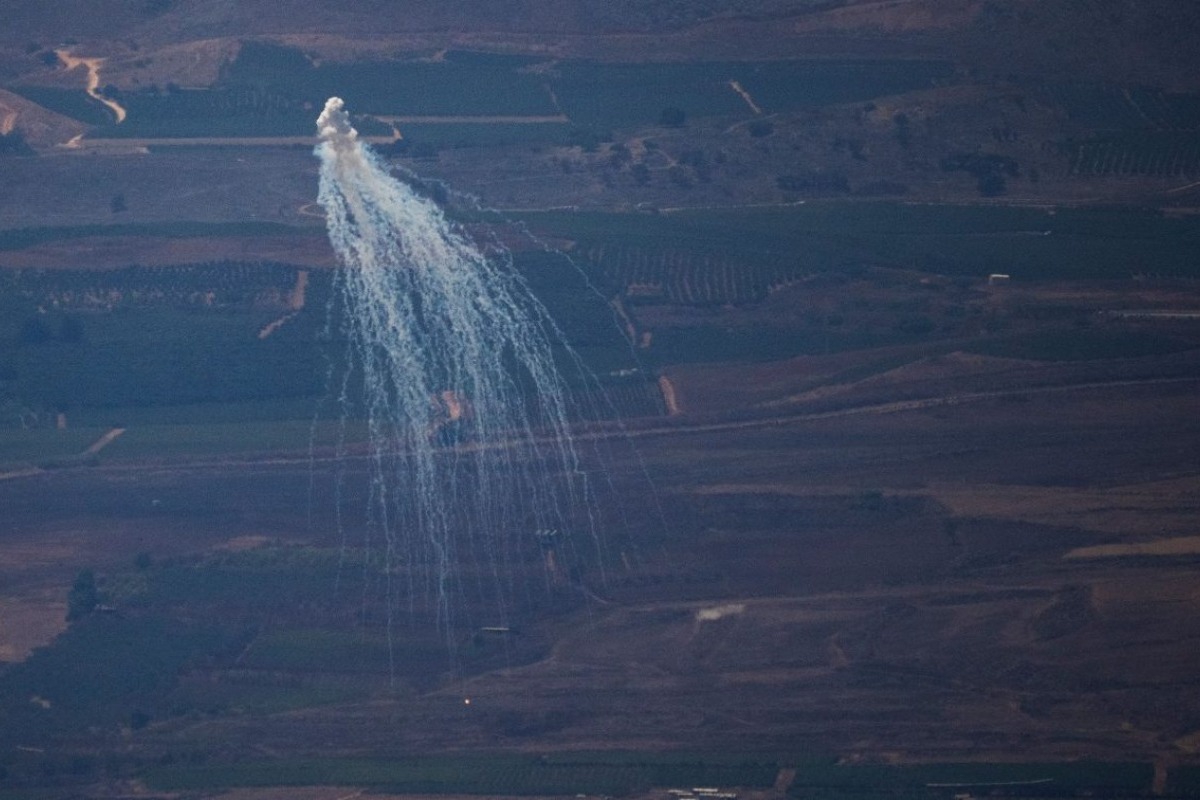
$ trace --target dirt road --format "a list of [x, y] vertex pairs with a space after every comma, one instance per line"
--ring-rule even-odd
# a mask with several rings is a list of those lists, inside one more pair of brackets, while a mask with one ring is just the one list
[[85, 67], [87, 71], [87, 80], [86, 91], [92, 97], [102, 103], [114, 113], [117, 125], [126, 120], [127, 110], [114, 100], [102, 94], [99, 89], [100, 85], [100, 70], [106, 59], [102, 58], [85, 58], [73, 56], [66, 48], [56, 50], [55, 53], [69, 71], [81, 66]]

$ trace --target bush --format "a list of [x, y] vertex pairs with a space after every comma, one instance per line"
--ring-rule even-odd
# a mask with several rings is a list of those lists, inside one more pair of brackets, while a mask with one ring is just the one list
[[0, 157], [9, 156], [25, 156], [34, 155], [34, 151], [29, 146], [26, 142], [23, 135], [20, 131], [13, 131], [7, 134], [0, 134]]
[[83, 570], [78, 575], [68, 595], [68, 611], [65, 619], [70, 622], [80, 619], [95, 610], [99, 600], [99, 595], [94, 574], [91, 570]]

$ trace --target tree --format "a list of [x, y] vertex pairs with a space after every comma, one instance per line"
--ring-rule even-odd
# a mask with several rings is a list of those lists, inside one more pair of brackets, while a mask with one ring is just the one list
[[77, 620], [89, 614], [96, 609], [99, 599], [99, 595], [94, 574], [91, 570], [83, 570], [78, 574], [68, 595], [68, 610], [66, 618], [68, 622]]

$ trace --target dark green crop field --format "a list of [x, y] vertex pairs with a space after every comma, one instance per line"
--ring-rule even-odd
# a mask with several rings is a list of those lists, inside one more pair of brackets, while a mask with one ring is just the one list
[[1195, 278], [1200, 250], [1200, 220], [1167, 218], [1156, 211], [1118, 208], [1040, 208], [934, 205], [875, 202], [811, 202], [793, 206], [770, 209], [693, 210], [660, 215], [547, 212], [521, 215], [536, 230], [607, 248], [636, 247], [649, 252], [668, 250], [735, 256], [749, 264], [774, 265], [785, 259], [801, 272], [839, 271], [873, 264], [943, 275], [982, 278], [995, 271], [1021, 281], [1124, 279], [1139, 273]]

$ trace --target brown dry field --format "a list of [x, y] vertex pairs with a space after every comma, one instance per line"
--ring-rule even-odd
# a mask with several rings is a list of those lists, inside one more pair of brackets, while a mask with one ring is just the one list
[[[651, 498], [633, 463], [610, 465], [628, 506], [634, 565], [595, 585], [604, 602], [562, 609], [544, 606], [526, 620], [530, 637], [546, 643], [545, 651], [443, 686], [287, 713], [168, 723], [140, 740], [150, 748], [185, 746], [227, 752], [353, 755], [456, 749], [662, 749], [813, 750], [869, 759], [1190, 758], [1200, 723], [1200, 687], [1195, 678], [1200, 602], [1194, 542], [1200, 407], [1194, 378], [1169, 381], [1083, 382], [1051, 392], [997, 392], [958, 404], [886, 408], [652, 428], [635, 432], [642, 462], [657, 489]], [[117, 568], [145, 549], [159, 557], [268, 542], [337, 545], [323, 490], [339, 468], [353, 485], [360, 467], [300, 459], [250, 462], [132, 464], [53, 472], [0, 482], [6, 525], [0, 543], [5, 608], [61, 619], [62, 591], [79, 568]], [[0, 645], [14, 651], [25, 645], [10, 636]]]

